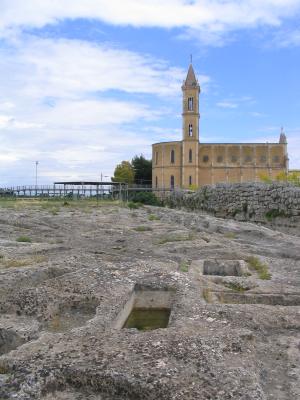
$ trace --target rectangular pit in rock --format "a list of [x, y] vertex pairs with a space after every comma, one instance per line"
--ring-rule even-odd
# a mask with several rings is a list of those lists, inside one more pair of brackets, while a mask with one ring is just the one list
[[151, 330], [162, 328], [167, 328], [169, 321], [170, 314], [171, 310], [169, 309], [160, 309], [134, 308], [131, 312], [123, 327], [124, 328], [135, 328], [142, 331]]
[[268, 294], [256, 293], [247, 293], [219, 292], [211, 292], [211, 296], [208, 302], [220, 304], [253, 304], [251, 305], [259, 304], [275, 306], [300, 306], [300, 295], [294, 294], [282, 294], [272, 293]]
[[115, 325], [115, 328], [119, 329], [126, 328], [135, 328], [141, 331], [145, 331], [168, 327], [174, 295], [174, 290], [166, 288], [162, 289], [158, 289], [146, 287], [142, 287], [137, 285], [134, 290], [130, 298], [127, 302], [117, 318]]
[[242, 260], [208, 260], [204, 260], [203, 265], [203, 275], [224, 276], [242, 276], [247, 274], [247, 268]]

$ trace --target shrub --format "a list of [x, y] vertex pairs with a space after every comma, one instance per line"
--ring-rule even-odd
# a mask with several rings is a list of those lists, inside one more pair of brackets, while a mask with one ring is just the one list
[[30, 237], [26, 236], [21, 236], [17, 238], [16, 241], [19, 242], [31, 243], [32, 241], [32, 239]]
[[133, 192], [135, 193], [131, 193], [129, 197], [131, 202], [138, 203], [147, 204], [145, 205], [161, 206], [161, 201], [157, 198], [155, 194], [151, 192]]
[[189, 185], [189, 190], [193, 191], [197, 191], [199, 189], [197, 185], [193, 184], [195, 185], [191, 184], [193, 185]]
[[150, 214], [148, 218], [149, 222], [150, 221], [160, 220], [160, 217], [154, 214]]
[[140, 203], [137, 203], [130, 201], [127, 205], [129, 209], [138, 209], [140, 207]]
[[265, 215], [266, 219], [270, 221], [275, 218], [280, 217], [284, 217], [285, 215], [285, 213], [284, 212], [277, 209], [272, 209], [268, 211], [267, 211]]

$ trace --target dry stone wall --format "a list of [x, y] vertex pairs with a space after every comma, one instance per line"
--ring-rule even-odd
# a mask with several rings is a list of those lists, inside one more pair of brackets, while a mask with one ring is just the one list
[[212, 213], [216, 216], [247, 221], [273, 223], [280, 221], [300, 222], [300, 188], [286, 183], [275, 183], [271, 184], [257, 183], [245, 183], [241, 184], [220, 184], [203, 187], [195, 193], [190, 193], [182, 191], [174, 191], [168, 199], [168, 205], [172, 207], [185, 208], [193, 210], [202, 210]]

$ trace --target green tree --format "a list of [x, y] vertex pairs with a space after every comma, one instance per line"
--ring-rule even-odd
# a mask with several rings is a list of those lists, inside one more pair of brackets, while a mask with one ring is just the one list
[[134, 182], [134, 170], [130, 162], [128, 161], [122, 161], [121, 164], [117, 165], [114, 171], [114, 176], [111, 178], [112, 182], [122, 182], [127, 183], [129, 184]]
[[152, 160], [148, 160], [141, 154], [142, 155], [138, 156], [137, 155], [133, 158], [131, 163], [134, 171], [134, 183], [139, 184], [146, 184], [151, 185], [152, 183]]

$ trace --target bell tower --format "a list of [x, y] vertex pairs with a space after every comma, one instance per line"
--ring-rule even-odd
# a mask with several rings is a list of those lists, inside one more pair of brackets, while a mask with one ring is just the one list
[[182, 163], [181, 186], [184, 188], [194, 187], [199, 185], [199, 163], [198, 159], [199, 155], [199, 121], [200, 117], [199, 110], [199, 104], [200, 86], [196, 78], [192, 63], [191, 63], [188, 70], [187, 76], [182, 86], [183, 98], [182, 127], [183, 131], [182, 150]]
[[199, 141], [199, 120], [200, 116], [199, 111], [199, 102], [200, 86], [196, 78], [194, 70], [192, 64], [190, 64], [187, 75], [186, 79], [183, 83], [182, 87], [183, 97], [183, 114], [182, 112], [183, 120], [183, 140], [192, 141]]

